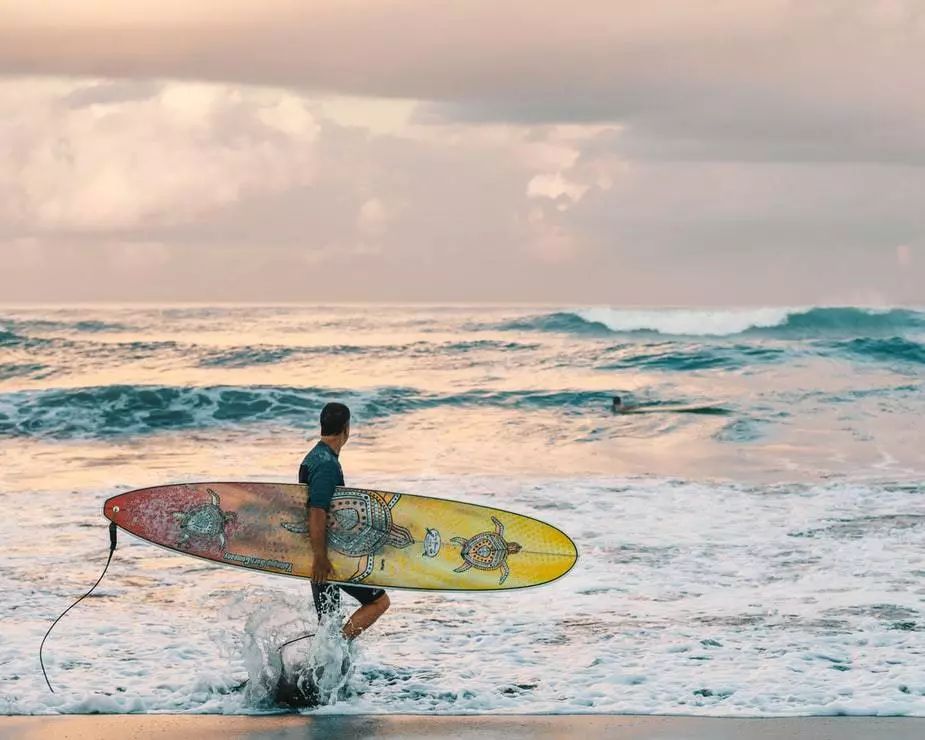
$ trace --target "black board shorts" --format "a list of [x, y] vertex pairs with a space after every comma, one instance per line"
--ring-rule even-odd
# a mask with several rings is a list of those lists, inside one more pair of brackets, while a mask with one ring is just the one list
[[363, 605], [367, 605], [379, 599], [387, 593], [383, 589], [358, 586], [349, 586], [329, 583], [320, 585], [313, 583], [311, 585], [314, 603], [319, 618], [327, 611], [334, 611], [340, 608], [340, 592], [343, 591]]

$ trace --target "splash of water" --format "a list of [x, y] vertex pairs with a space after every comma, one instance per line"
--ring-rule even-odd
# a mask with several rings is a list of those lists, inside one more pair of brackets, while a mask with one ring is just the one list
[[256, 599], [251, 594], [236, 605], [246, 614], [245, 626], [239, 649], [248, 677], [244, 687], [246, 704], [257, 709], [279, 708], [302, 709], [335, 704], [351, 695], [350, 684], [356, 658], [356, 647], [342, 637], [341, 627], [345, 614], [342, 610], [330, 613], [315, 626], [313, 611], [308, 600], [296, 600], [283, 594], [265, 594]]

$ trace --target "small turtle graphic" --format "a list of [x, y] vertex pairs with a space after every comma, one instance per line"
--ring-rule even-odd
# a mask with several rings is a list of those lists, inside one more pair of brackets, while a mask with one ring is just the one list
[[436, 557], [440, 550], [441, 546], [441, 537], [439, 531], [432, 528], [427, 528], [423, 544], [424, 546], [423, 557], [431, 558]]
[[[377, 491], [345, 488], [337, 490], [332, 498], [327, 517], [328, 544], [334, 550], [348, 556], [359, 558], [356, 570], [348, 580], [352, 582], [362, 581], [371, 574], [375, 566], [375, 555], [388, 545], [399, 549], [408, 547], [415, 542], [409, 530], [393, 522], [391, 510], [400, 499], [400, 494], [388, 493]], [[308, 532], [307, 521], [295, 522], [284, 522], [280, 525], [290, 532], [304, 534]]]
[[179, 523], [180, 535], [177, 541], [178, 546], [187, 546], [191, 537], [217, 538], [223, 551], [226, 545], [225, 526], [236, 519], [238, 515], [234, 512], [224, 512], [220, 507], [220, 496], [212, 489], [207, 489], [211, 501], [193, 507], [185, 511], [173, 513], [174, 519]]
[[453, 572], [464, 572], [473, 567], [483, 570], [501, 569], [501, 575], [499, 585], [503, 584], [510, 574], [510, 569], [507, 563], [508, 554], [515, 554], [521, 551], [522, 547], [519, 543], [513, 542], [508, 543], [504, 538], [504, 525], [493, 515], [491, 519], [495, 526], [495, 532], [486, 531], [475, 535], [467, 540], [460, 537], [453, 537], [450, 541], [461, 547], [460, 555], [465, 562], [462, 566], [456, 568]]

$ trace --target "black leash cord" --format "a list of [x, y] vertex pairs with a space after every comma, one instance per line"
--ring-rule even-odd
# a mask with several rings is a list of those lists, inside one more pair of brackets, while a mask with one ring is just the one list
[[314, 636], [315, 633], [309, 633], [302, 636], [287, 641], [282, 644], [277, 648], [278, 652], [282, 651], [284, 647], [294, 643], [308, 638]]
[[102, 580], [106, 573], [111, 562], [117, 541], [117, 525], [112, 521], [109, 526], [110, 546], [108, 558], [105, 566], [100, 576], [92, 587], [83, 595], [73, 603], [60, 615], [54, 621], [44, 636], [40, 646], [39, 655], [40, 663], [45, 680], [51, 693], [55, 693], [49, 680], [45, 668], [43, 658], [43, 651], [44, 645], [51, 632], [60, 620], [75, 606], [92, 593]]

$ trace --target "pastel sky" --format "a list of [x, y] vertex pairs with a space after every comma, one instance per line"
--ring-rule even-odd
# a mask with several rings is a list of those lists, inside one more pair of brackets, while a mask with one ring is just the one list
[[632, 304], [925, 304], [925, 0], [415, 0], [0, 0], [0, 301], [503, 301]]

